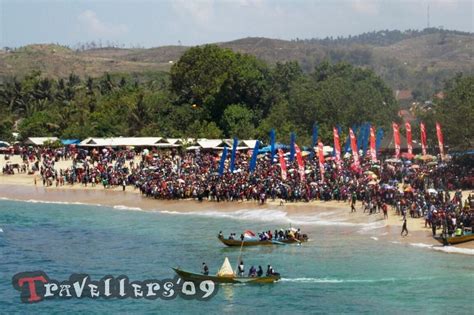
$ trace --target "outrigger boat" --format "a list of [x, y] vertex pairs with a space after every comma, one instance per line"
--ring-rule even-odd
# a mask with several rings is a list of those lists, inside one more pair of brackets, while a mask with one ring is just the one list
[[437, 240], [441, 243], [445, 245], [453, 245], [462, 243], [474, 240], [474, 234], [471, 230], [471, 232], [467, 231], [464, 231], [461, 235], [451, 236], [447, 236], [447, 235], [443, 233], [442, 236], [434, 238]]
[[276, 273], [272, 275], [257, 277], [240, 277], [235, 275], [233, 271], [229, 261], [227, 257], [226, 257], [222, 266], [219, 271], [215, 276], [211, 275], [207, 275], [189, 272], [178, 268], [172, 268], [183, 280], [188, 281], [201, 281], [210, 280], [216, 283], [225, 283], [236, 284], [240, 283], [245, 284], [264, 284], [273, 283], [280, 280], [280, 274]]
[[275, 238], [261, 240], [251, 231], [248, 230], [243, 233], [244, 238], [243, 240], [237, 239], [224, 238], [221, 233], [218, 235], [218, 239], [225, 245], [230, 247], [235, 246], [233, 247], [252, 246], [257, 246], [264, 245], [262, 246], [275, 245], [300, 244], [309, 240], [306, 234], [301, 235], [297, 237], [293, 232], [286, 238], [279, 238], [273, 239]]

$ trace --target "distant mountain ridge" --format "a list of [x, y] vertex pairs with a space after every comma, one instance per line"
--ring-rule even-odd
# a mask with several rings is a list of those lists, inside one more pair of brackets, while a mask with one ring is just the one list
[[[326, 59], [335, 62], [344, 61], [359, 66], [372, 68], [379, 75], [394, 89], [410, 89], [421, 95], [429, 95], [440, 89], [444, 81], [459, 72], [466, 72], [471, 75], [474, 71], [474, 33], [454, 31], [431, 28], [420, 31], [379, 31], [343, 38], [307, 39], [285, 40], [251, 37], [215, 44], [242, 53], [251, 54], [271, 64], [294, 60], [298, 61], [304, 71], [311, 71], [317, 64]], [[56, 77], [64, 77], [73, 72], [81, 76], [100, 76], [106, 72], [113, 73], [139, 73], [153, 71], [169, 71], [171, 66], [190, 47], [182, 46], [165, 46], [145, 49], [141, 48], [128, 49], [120, 48], [99, 48], [83, 50], [74, 50], [60, 45], [29, 45], [10, 51], [0, 50], [0, 79], [11, 76], [23, 76], [34, 70], [40, 70], [45, 76]]]

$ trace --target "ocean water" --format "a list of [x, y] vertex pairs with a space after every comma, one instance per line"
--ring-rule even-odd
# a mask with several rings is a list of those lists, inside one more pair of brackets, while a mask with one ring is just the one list
[[[408, 245], [381, 241], [370, 229], [378, 229], [377, 225], [363, 225], [324, 221], [324, 214], [290, 217], [283, 211], [242, 210], [224, 214], [216, 210], [202, 214], [177, 213], [161, 209], [146, 211], [120, 206], [110, 207], [70, 204], [54, 204], [0, 200], [0, 313], [120, 313], [181, 314], [254, 314], [375, 313], [472, 314], [474, 291], [474, 256], [449, 253], [425, 244]], [[42, 270], [56, 280], [67, 280], [72, 273], [89, 273], [95, 281], [108, 274], [115, 276], [126, 274], [131, 280], [162, 279], [175, 277], [171, 267], [179, 266], [187, 270], [199, 272], [202, 262], [206, 261], [213, 274], [227, 255], [234, 267], [241, 251], [237, 248], [226, 248], [215, 238], [220, 229], [227, 235], [231, 231], [239, 233], [246, 229], [257, 231], [286, 227], [291, 224], [309, 232], [311, 241], [300, 246], [284, 246], [244, 248], [242, 254], [246, 266], [271, 264], [283, 276], [281, 281], [271, 285], [222, 285], [216, 295], [208, 301], [185, 300], [179, 297], [173, 300], [115, 299], [50, 300], [34, 304], [21, 304], [19, 292], [12, 287], [12, 276], [18, 272]]]

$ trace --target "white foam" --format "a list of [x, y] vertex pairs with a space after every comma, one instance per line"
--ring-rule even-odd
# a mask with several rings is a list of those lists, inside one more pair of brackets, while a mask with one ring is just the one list
[[0, 229], [0, 233], [3, 233], [3, 229], [1, 227]]
[[411, 246], [423, 248], [432, 248], [433, 246], [432, 244], [418, 243], [410, 243]]
[[113, 206], [114, 209], [121, 210], [127, 210], [138, 211], [142, 211], [144, 210], [138, 207], [131, 207], [123, 205], [117, 205]]
[[378, 238], [373, 236], [371, 237], [370, 238], [376, 241], [378, 240]]
[[422, 243], [410, 243], [411, 246], [422, 248], [428, 248], [433, 250], [440, 251], [448, 253], [464, 254], [469, 255], [474, 255], [474, 249], [462, 248], [451, 246], [446, 246], [434, 245]]
[[282, 278], [281, 281], [284, 282], [312, 283], [374, 283], [385, 282], [408, 281], [412, 281], [429, 280], [433, 279], [430, 277], [420, 277], [416, 278], [398, 278], [400, 279], [392, 278], [370, 279], [342, 279], [320, 278]]

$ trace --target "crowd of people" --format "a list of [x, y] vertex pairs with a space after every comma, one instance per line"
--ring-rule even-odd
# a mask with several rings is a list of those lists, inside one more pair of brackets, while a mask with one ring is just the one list
[[[306, 202], [314, 200], [334, 200], [350, 203], [352, 212], [356, 211], [356, 203], [361, 202], [363, 211], [370, 214], [382, 211], [387, 217], [387, 206], [393, 207], [400, 216], [425, 217], [427, 226], [438, 228], [446, 226], [449, 231], [455, 231], [462, 223], [463, 227], [472, 227], [474, 197], [470, 196], [467, 204], [462, 204], [460, 189], [472, 189], [474, 185], [474, 174], [472, 158], [463, 161], [399, 160], [390, 159], [382, 163], [371, 161], [368, 157], [361, 160], [360, 167], [354, 168], [352, 158], [343, 159], [339, 165], [332, 157], [327, 157], [322, 170], [322, 175], [318, 159], [306, 157], [304, 173], [298, 171], [298, 164], [287, 156], [287, 177], [283, 178], [280, 165], [269, 153], [259, 155], [255, 170], [249, 172], [250, 153], [242, 151], [236, 153], [234, 172], [229, 171], [230, 156], [223, 174], [219, 174], [220, 151], [147, 150], [101, 148], [88, 150], [72, 146], [58, 148], [40, 148], [26, 147], [16, 148], [24, 163], [17, 169], [30, 173], [38, 173], [44, 186], [79, 185], [101, 185], [105, 188], [120, 186], [124, 191], [128, 185], [138, 189], [145, 197], [160, 199], [190, 199], [216, 201], [252, 201], [264, 203], [268, 200], [280, 200], [281, 205], [287, 202]], [[65, 169], [56, 167], [58, 160], [67, 160], [72, 163]], [[3, 170], [5, 174], [15, 173], [11, 167]], [[458, 190], [451, 199], [449, 190]]]

